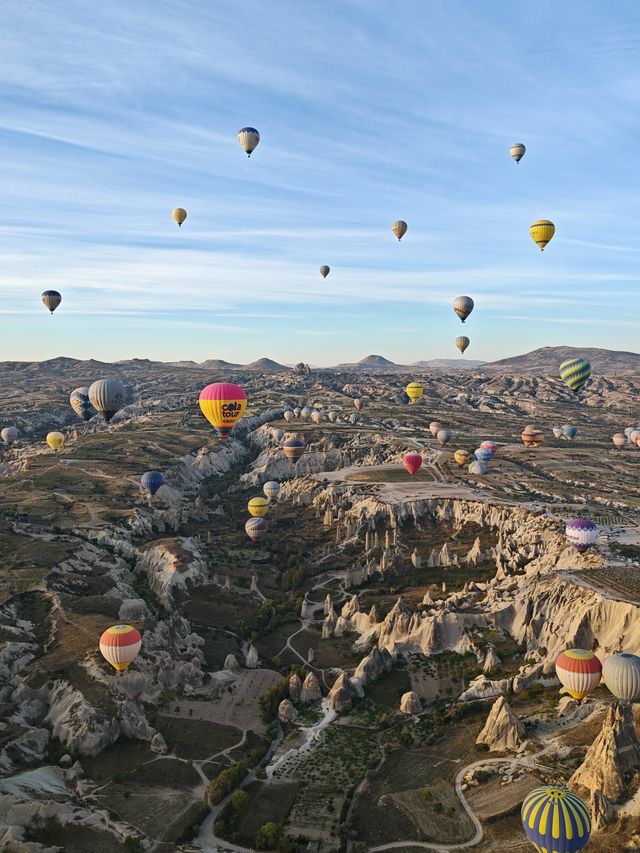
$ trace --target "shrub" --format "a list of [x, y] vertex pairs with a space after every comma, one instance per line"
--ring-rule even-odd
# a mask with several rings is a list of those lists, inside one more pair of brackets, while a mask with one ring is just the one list
[[276, 823], [272, 822], [268, 822], [261, 827], [257, 833], [255, 843], [257, 848], [261, 850], [267, 850], [274, 849], [278, 841], [279, 835], [279, 829]]
[[208, 784], [208, 794], [209, 800], [212, 805], [216, 805], [222, 801], [239, 783], [244, 777], [246, 773], [246, 766], [242, 763], [237, 763], [220, 771], [216, 777]]

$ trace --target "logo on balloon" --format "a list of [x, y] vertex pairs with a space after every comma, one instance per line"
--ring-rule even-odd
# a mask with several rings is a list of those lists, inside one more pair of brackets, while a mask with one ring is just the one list
[[224, 418], [229, 418], [236, 419], [240, 413], [241, 409], [241, 404], [233, 402], [234, 403], [226, 403], [222, 405], [222, 413]]

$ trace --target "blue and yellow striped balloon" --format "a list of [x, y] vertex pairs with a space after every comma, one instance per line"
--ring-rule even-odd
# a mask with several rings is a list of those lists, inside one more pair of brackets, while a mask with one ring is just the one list
[[579, 853], [589, 842], [591, 831], [591, 821], [588, 808], [582, 800], [566, 788], [544, 786], [535, 789], [528, 794], [522, 805], [521, 814], [524, 831], [539, 853]]
[[559, 372], [561, 379], [570, 389], [575, 395], [579, 392], [588, 380], [591, 374], [591, 365], [585, 358], [576, 358], [565, 361], [560, 365]]

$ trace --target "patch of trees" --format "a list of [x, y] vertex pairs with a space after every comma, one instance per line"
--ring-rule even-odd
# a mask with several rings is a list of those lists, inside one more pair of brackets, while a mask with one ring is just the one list
[[208, 794], [209, 802], [213, 805], [219, 804], [232, 790], [238, 786], [246, 774], [246, 766], [243, 761], [221, 770], [218, 774], [208, 785]]

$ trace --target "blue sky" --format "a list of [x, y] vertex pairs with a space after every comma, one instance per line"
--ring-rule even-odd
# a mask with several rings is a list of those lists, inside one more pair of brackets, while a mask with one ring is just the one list
[[[113, 360], [137, 356], [167, 360], [221, 358], [244, 363], [261, 356], [326, 365], [378, 352], [398, 362], [457, 355], [452, 340], [464, 331], [472, 340], [467, 356], [489, 360], [554, 344], [640, 349], [640, 170], [637, 151], [640, 104], [640, 3], [587, 0], [514, 5], [494, 0], [409, 0], [394, 4], [377, 0], [246, 0], [242, 4], [213, 0], [114, 0], [105, 4], [33, 1], [6, 6], [0, 37], [0, 259], [0, 359], [37, 359], [65, 355]], [[529, 240], [529, 224], [540, 217], [555, 221], [557, 235], [543, 254]], [[249, 161], [235, 139], [245, 124], [259, 128], [263, 140]], [[460, 293], [473, 296], [477, 308], [463, 328], [449, 306]], [[41, 291], [60, 289], [64, 302], [52, 318], [39, 302]], [[410, 230], [399, 244], [389, 230], [396, 218], [406, 219]], [[528, 145], [524, 160], [517, 167], [507, 151], [516, 140]], [[180, 231], [170, 217], [173, 207], [185, 206], [190, 216]], [[324, 262], [333, 269], [324, 281], [317, 270]]]

